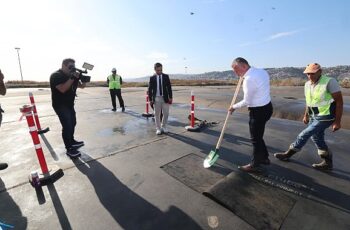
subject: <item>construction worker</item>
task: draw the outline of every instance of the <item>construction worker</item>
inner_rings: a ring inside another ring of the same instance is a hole
[[[275,153],[274,156],[280,160],[287,160],[299,151],[300,151],[310,137],[318,149],[318,154],[323,160],[319,163],[311,165],[313,168],[321,170],[331,170],[333,166],[332,163],[332,154],[324,139],[324,134],[325,130],[332,125],[333,132],[341,128],[341,120],[343,109],[343,99],[339,84],[335,79],[322,74],[322,70],[320,65],[316,63],[311,63],[306,68],[304,72],[307,76],[308,80],[305,84],[304,90],[306,99],[306,107],[303,119],[303,122],[309,125],[297,137],[295,141],[292,143],[287,151],[283,153]]]
[[[1,71],[0,69],[0,95],[5,95],[6,93],[6,87],[4,83],[4,76]],[[0,163],[0,170],[6,169],[8,167],[7,163]],[[2,119],[2,115],[3,111],[0,105],[0,127],[1,125]]]
[[[121,95],[121,91],[122,79],[120,75],[116,74],[117,73],[116,68],[113,68],[111,72],[113,73],[107,77],[107,84],[109,85],[109,89],[112,102],[112,107],[113,105],[112,111],[116,112],[116,95],[118,98],[120,107],[122,108],[122,112],[126,111],[125,110],[124,103],[123,99]]]

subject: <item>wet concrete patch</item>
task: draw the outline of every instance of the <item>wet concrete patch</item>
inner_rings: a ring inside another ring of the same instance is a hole
[[[110,128],[104,129],[100,131],[99,131],[97,135],[100,136],[111,136],[117,134],[125,135],[125,131],[123,127],[113,127],[115,128]]]
[[[110,128],[106,128],[101,130],[97,132],[97,136],[101,136],[104,137],[116,135],[121,135],[126,136],[124,135],[132,134],[136,136],[143,136],[147,134],[154,133],[154,131],[152,128],[154,125],[154,121],[153,123],[151,119],[148,120],[144,119],[138,119],[134,118],[125,122],[125,123],[120,126],[118,126]]]

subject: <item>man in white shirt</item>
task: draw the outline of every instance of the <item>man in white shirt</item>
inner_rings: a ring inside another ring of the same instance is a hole
[[[248,62],[244,58],[238,57],[232,62],[232,67],[237,76],[244,78],[243,87],[244,96],[242,100],[229,108],[231,114],[237,109],[244,107],[248,107],[249,113],[249,123],[250,137],[253,147],[253,156],[250,164],[237,167],[241,170],[247,172],[258,172],[260,168],[260,164],[270,164],[270,160],[268,158],[268,152],[263,138],[266,122],[272,117],[273,109],[271,102],[269,77],[268,73],[263,69],[258,69],[250,66]]]

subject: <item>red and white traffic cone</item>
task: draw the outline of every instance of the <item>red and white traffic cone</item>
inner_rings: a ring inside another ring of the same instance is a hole
[[[151,117],[155,116],[152,114],[154,113],[149,113],[149,107],[150,103],[149,100],[148,91],[146,91],[146,112],[141,115],[144,117],[148,117],[146,118]]]
[[[21,108],[20,109],[21,114],[22,112],[22,117],[25,116],[26,118],[29,129],[33,142],[39,162],[41,171],[41,173],[39,173],[39,180],[41,185],[45,185],[49,182],[54,182],[58,179],[63,176],[63,171],[56,166],[52,166],[49,171],[49,169],[47,165],[43,151],[41,146],[40,141],[38,134],[37,128],[34,121],[33,114],[34,107],[31,105],[25,105]],[[33,179],[31,175],[29,177],[29,181],[33,186],[37,187],[37,186],[36,182],[31,179]]]
[[[35,119],[35,123],[38,131],[38,134],[42,134],[47,132],[49,131],[49,127],[45,128],[47,129],[42,130],[41,127],[37,111],[35,104],[34,97],[32,93],[30,92],[29,91],[29,96],[32,107],[33,105],[33,110]]]
[[[195,124],[195,120],[194,111],[195,105],[194,100],[195,102],[195,96],[193,91],[191,91],[191,116],[190,114],[191,118],[191,122],[190,126],[186,126],[185,128],[187,131],[198,132],[200,128],[200,126],[196,125]]]

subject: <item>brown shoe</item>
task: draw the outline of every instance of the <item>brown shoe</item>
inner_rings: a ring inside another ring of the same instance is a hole
[[[292,149],[288,149],[286,152],[282,153],[275,153],[274,156],[278,159],[284,161],[290,160],[288,159],[296,153],[296,151]]]
[[[243,166],[238,166],[238,169],[244,172],[251,173],[260,173],[262,171],[260,167],[258,166],[253,166],[252,164],[248,164]]]

